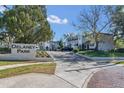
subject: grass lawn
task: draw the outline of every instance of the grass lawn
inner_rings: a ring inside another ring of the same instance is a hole
[[[54,74],[56,66],[56,64],[54,63],[47,63],[45,64],[38,64],[26,66],[17,67],[15,68],[11,68],[3,70],[0,70],[0,78],[4,78],[13,76],[22,74],[31,73],[43,73],[50,74]]]
[[[120,61],[122,62],[117,62],[114,64],[124,64],[124,61]]]
[[[101,51],[94,51],[90,50],[92,51],[88,50],[90,51],[80,51],[77,53],[84,55],[92,57],[124,57],[124,53],[113,52]]]
[[[8,65],[19,64],[30,63],[32,62],[26,61],[0,61],[0,66]]]

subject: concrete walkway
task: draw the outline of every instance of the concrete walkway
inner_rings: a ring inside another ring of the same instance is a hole
[[[30,74],[25,74],[17,76],[12,76],[14,77],[0,79],[0,88],[73,88],[75,87],[64,80],[60,78],[55,75],[51,75],[38,73],[28,73]]]
[[[0,87],[3,88],[27,88],[25,87],[30,88],[74,88],[75,86],[67,81],[56,75],[52,75],[39,73],[28,73],[30,74],[25,74],[11,77],[7,78],[4,78],[0,79]],[[51,63],[49,62],[39,62],[35,63],[31,63],[17,64],[2,66],[0,66],[0,70],[4,70],[5,69],[18,67],[30,65],[36,64],[40,64]]]
[[[0,66],[0,70],[8,69],[8,68],[15,68],[15,67],[20,67],[20,66],[34,65],[34,64],[45,64],[46,62],[36,62],[36,63],[22,63],[22,64],[5,65],[5,66]],[[49,63],[47,62],[47,63]]]

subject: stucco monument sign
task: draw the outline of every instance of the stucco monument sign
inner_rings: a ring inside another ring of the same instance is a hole
[[[11,50],[11,53],[5,54],[1,54],[0,56],[0,60],[21,60],[36,61],[41,61],[44,62],[46,61],[49,62],[54,60],[50,57],[51,58],[38,57],[36,56],[36,52],[38,48],[39,47],[35,44],[22,44],[18,43],[20,44],[16,43],[12,43],[10,46]]]
[[[18,44],[14,43],[10,45],[11,49],[11,54],[18,59],[25,59],[23,60],[28,59],[34,59],[36,54],[37,47],[36,44]]]
[[[38,48],[36,44],[23,44],[13,43],[10,45],[11,51],[11,53],[5,54],[0,55],[0,60],[36,60],[36,52],[37,48]]]

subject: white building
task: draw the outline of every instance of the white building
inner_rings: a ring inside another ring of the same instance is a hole
[[[47,50],[57,50],[59,47],[59,42],[57,41],[50,41],[42,43],[38,46],[40,46],[40,49]]]
[[[73,33],[72,33],[68,34],[68,35],[64,43],[66,44],[64,44],[66,48],[67,47],[71,48],[75,49],[73,48],[78,48],[79,41],[78,37],[79,36]]]
[[[98,46],[98,50],[102,50],[106,51],[109,50],[114,49],[115,46],[114,45],[113,35],[112,34],[104,33],[100,33],[100,37],[102,37],[99,41]],[[89,42],[89,49],[95,49],[96,45],[95,42]]]
[[[83,33],[77,33],[79,34],[68,35],[68,37],[65,42],[65,47],[74,48],[72,49],[76,48],[80,48],[83,49],[81,48],[90,49],[95,49],[96,45],[94,41],[90,41],[86,39],[83,35]],[[100,33],[100,37],[103,37],[99,40],[98,49],[99,50],[110,50],[114,48],[113,34],[112,36],[112,34],[104,33]]]

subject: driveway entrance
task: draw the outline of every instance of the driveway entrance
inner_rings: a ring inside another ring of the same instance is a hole
[[[108,67],[113,66],[113,64],[108,62],[100,62],[92,61],[86,58],[82,57],[70,52],[58,52],[54,51],[56,52],[52,51],[53,52],[49,51],[51,52],[47,52],[52,55],[54,59],[57,64],[56,70],[55,74],[59,77],[61,77],[63,80],[68,81],[68,82],[76,87],[84,87],[84,85],[86,81],[86,80],[92,72],[93,72],[102,68],[103,67]]]

